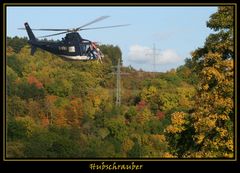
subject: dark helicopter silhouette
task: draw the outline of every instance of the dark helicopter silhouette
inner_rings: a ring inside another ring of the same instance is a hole
[[[104,56],[101,51],[96,45],[96,43],[86,39],[83,39],[78,32],[79,31],[83,30],[100,29],[118,27],[126,26],[130,24],[107,26],[102,27],[86,28],[85,27],[89,25],[107,18],[108,16],[102,16],[88,23],[77,28],[69,29],[31,29],[28,23],[24,23],[25,27],[26,28],[18,28],[26,30],[29,37],[29,41],[28,42],[31,46],[31,55],[34,55],[36,48],[40,48],[44,50],[69,60],[100,60]],[[50,41],[38,40],[33,33],[32,30],[49,31],[62,31],[57,33],[49,35],[39,37],[39,38],[43,38],[62,34],[66,34],[66,36],[61,40],[63,41]]]

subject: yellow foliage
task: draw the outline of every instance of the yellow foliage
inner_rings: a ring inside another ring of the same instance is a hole
[[[220,81],[224,79],[224,77],[222,73],[215,68],[211,67],[205,67],[202,72],[205,76],[208,81],[212,79],[213,78],[217,80],[218,81]]]
[[[226,143],[227,148],[231,151],[235,151],[234,150],[233,140],[228,140]]]
[[[172,114],[171,119],[171,124],[166,128],[166,132],[169,133],[179,133],[185,130],[185,129],[184,125],[188,123],[188,120],[186,118],[186,114],[183,112],[176,112]]]
[[[203,85],[203,89],[206,90],[210,89],[209,88],[209,86],[210,85],[207,84]]]
[[[139,113],[139,115],[137,115],[137,122],[141,124],[142,125],[150,120],[150,119],[152,115],[151,116],[151,112],[148,108],[144,108],[142,112]]]
[[[222,128],[216,127],[216,131],[218,131],[220,135],[221,138],[222,136],[222,138],[226,136],[228,136],[228,131],[226,129]]]
[[[227,158],[233,158],[234,156],[234,154],[232,153],[224,153],[224,157]]]
[[[144,88],[141,94],[142,101],[143,100],[144,100],[148,101],[152,99],[152,97],[156,96],[157,94],[157,88],[153,86],[148,87],[150,88]]]
[[[210,117],[210,115],[205,116],[207,117],[201,117],[197,118],[197,122],[195,122],[194,126],[196,131],[200,133],[202,133],[203,131],[207,132],[205,131],[209,131],[216,127],[216,120],[218,119]]]
[[[166,152],[163,154],[163,158],[175,158],[177,157],[168,152]]]
[[[130,139],[128,138],[124,140],[122,144],[122,150],[123,152],[127,152],[131,150],[134,145],[134,142]]]
[[[171,119],[172,123],[180,126],[184,124],[185,122],[185,113],[181,112],[177,112],[173,114],[172,113]]]
[[[196,137],[196,143],[200,144],[200,142],[201,144],[205,136],[203,133],[201,133],[197,136]]]

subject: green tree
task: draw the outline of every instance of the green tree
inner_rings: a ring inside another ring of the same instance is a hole
[[[25,157],[29,158],[70,158],[79,157],[81,154],[79,143],[74,139],[71,139],[70,132],[67,128],[61,128],[54,126],[50,126],[48,129],[40,128],[36,131],[26,140],[26,144],[24,152]]]
[[[26,101],[17,96],[13,95],[15,96],[9,97],[7,99],[7,118],[9,118],[19,116],[25,116],[28,112],[27,107],[27,105]]]
[[[7,56],[6,60],[7,64],[7,68],[9,68],[9,67],[13,69],[18,75],[18,76],[22,76],[23,66],[23,62],[20,60],[19,60],[17,55],[15,54],[14,54],[10,56]]]
[[[20,52],[21,48],[22,48],[27,45],[27,39],[26,37],[22,38],[20,38],[16,36],[12,38],[11,37],[7,37],[6,43],[8,44],[6,45],[12,47],[15,53],[16,53]]]
[[[119,58],[122,62],[122,53],[119,47],[118,46],[108,45],[101,45],[100,48],[104,55],[105,56],[103,60],[106,61],[111,60],[109,61],[113,64],[111,65],[117,65],[118,61]],[[108,59],[109,60],[104,60],[104,59]]]
[[[7,136],[9,140],[14,140],[27,139],[25,138],[30,137],[35,130],[36,129],[36,125],[34,121],[31,117],[27,116],[25,117],[17,117],[13,119],[9,120],[7,128]]]
[[[178,67],[176,71],[178,76],[184,81],[185,81],[190,84],[193,85],[195,85],[197,82],[198,81],[196,72],[193,71],[194,66],[193,63],[192,59],[190,58],[186,58],[185,60],[185,64],[179,67]]]
[[[8,96],[12,96],[16,94],[17,90],[16,92],[16,82],[18,78],[18,75],[17,74],[11,67],[7,66],[6,72],[7,70],[6,74],[7,94]]]
[[[113,117],[115,118],[107,119],[105,123],[105,124],[108,129],[110,133],[109,135],[110,135],[119,141],[122,142],[128,134],[127,127],[125,124],[125,119],[122,117]]]
[[[46,86],[48,93],[62,97],[65,97],[70,95],[72,91],[72,84],[73,86],[72,82],[66,79],[56,79],[56,80]]]
[[[44,88],[36,86],[35,84],[27,82],[27,81],[28,80],[24,79],[19,83],[18,87],[18,91],[17,95],[21,97],[23,99],[27,99],[31,98],[37,100],[44,98],[45,92]]]

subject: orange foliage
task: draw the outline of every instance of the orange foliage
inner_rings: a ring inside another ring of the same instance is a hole
[[[137,105],[137,111],[143,110],[147,104],[146,103],[146,102],[142,100],[143,101],[140,101]]]
[[[29,76],[28,77],[28,82],[30,85],[34,85],[39,89],[43,88],[43,84],[35,77],[31,75]]]
[[[163,112],[159,111],[157,111],[156,116],[159,120],[162,120],[165,116]]]
[[[41,122],[44,127],[47,127],[49,125],[49,121],[48,117],[44,116],[43,118],[42,116]]]
[[[66,109],[65,113],[66,117],[67,124],[72,126],[76,126],[79,127],[81,122],[81,120],[83,116],[83,109],[82,102],[80,98],[75,98],[77,99],[74,99],[70,101],[70,105],[67,106]]]
[[[47,95],[46,98],[46,103],[52,105],[53,105],[57,98],[57,96],[53,95]]]
[[[57,109],[59,110],[55,110],[56,122],[55,120],[56,125],[61,126],[62,127],[67,125],[66,118],[65,117],[65,113],[64,109]]]

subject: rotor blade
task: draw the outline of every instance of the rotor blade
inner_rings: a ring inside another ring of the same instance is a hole
[[[69,29],[31,29],[34,30],[47,31],[67,31]]]
[[[89,25],[97,22],[107,18],[111,16],[102,16],[88,23],[77,28],[75,29],[78,30]]]
[[[62,32],[54,34],[47,35],[38,37],[38,38],[42,38],[47,37],[59,35],[64,34],[69,32],[65,31],[63,32]]]
[[[123,25],[118,25],[110,26],[98,27],[88,28],[78,29],[81,30],[86,30],[99,29],[109,28],[120,27],[127,26],[131,24],[125,24]]]
[[[30,29],[33,30],[46,31],[68,31],[68,29]],[[24,28],[17,28],[21,30],[27,30]]]

